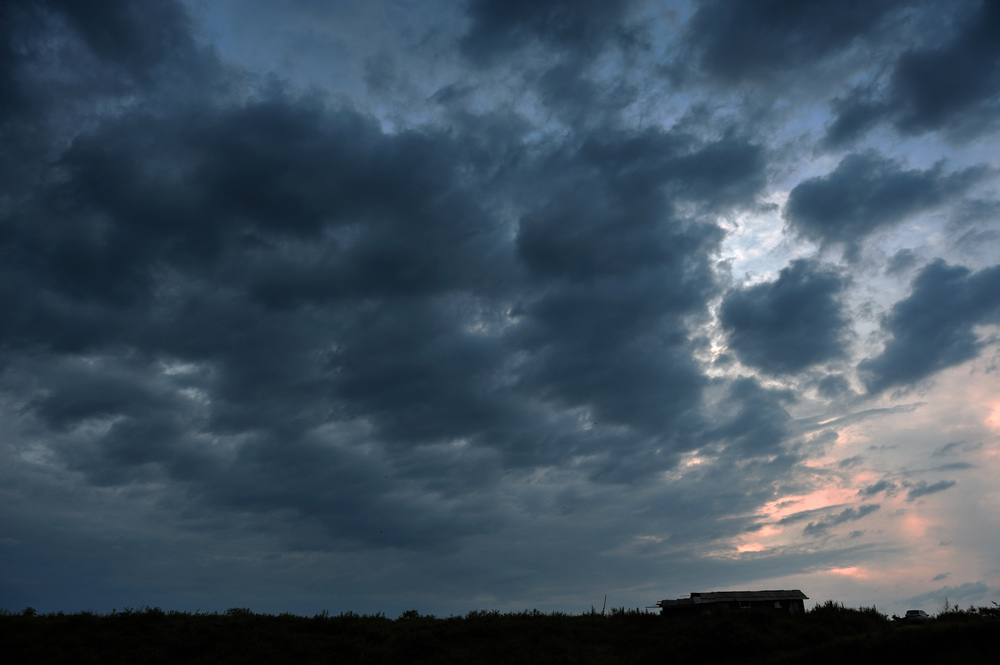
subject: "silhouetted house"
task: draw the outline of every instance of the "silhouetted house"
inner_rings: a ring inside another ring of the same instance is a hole
[[[767,590],[763,591],[727,591],[696,593],[691,593],[689,598],[659,601],[656,605],[661,608],[661,614],[711,614],[731,611],[750,610],[780,611],[795,614],[804,612],[804,601],[809,598],[799,590]]]

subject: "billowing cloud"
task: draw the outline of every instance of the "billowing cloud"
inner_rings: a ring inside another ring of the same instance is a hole
[[[728,443],[727,453],[736,457],[742,456],[751,457],[784,454],[779,446],[788,438],[791,419],[785,407],[794,400],[794,396],[787,392],[764,388],[755,378],[741,378],[732,383],[723,400],[719,412],[713,419],[719,423],[706,434],[709,441],[724,441]]]
[[[799,260],[781,270],[777,280],[739,289],[730,290],[723,299],[720,311],[720,322],[728,334],[730,346],[744,363],[773,373],[794,372],[816,364],[845,356],[847,342],[845,334],[848,322],[839,298],[846,285],[845,279],[835,271],[811,261]]]
[[[834,120],[828,129],[826,143],[834,147],[850,143],[880,123],[888,121],[903,135],[917,135],[932,131],[943,131],[960,138],[967,139],[995,130],[997,106],[1000,101],[1000,8],[993,2],[955,3],[949,10],[958,10],[955,16],[944,15],[948,20],[942,21],[944,36],[904,51],[898,57],[884,86],[876,88],[869,85],[855,88],[848,94],[837,99],[834,105]]]
[[[775,75],[814,65],[851,47],[877,29],[881,22],[902,3],[891,1],[832,3],[806,3],[783,0],[747,3],[718,0],[701,0],[688,24],[686,38],[689,49],[696,53],[702,68],[713,76],[730,83],[766,81]]]
[[[467,13],[471,23],[469,31],[461,40],[461,50],[474,60],[479,62],[490,61],[536,41],[548,47],[578,55],[593,55],[609,40],[623,33],[620,23],[627,10],[629,2],[607,3],[598,1],[574,2],[570,0],[545,0],[541,2],[504,2],[500,0],[474,0],[468,4]]]
[[[956,485],[957,481],[943,480],[935,483],[929,484],[925,481],[921,481],[911,484],[907,484],[908,489],[907,496],[907,501],[913,501],[921,497],[940,492],[948,489]]]
[[[913,281],[910,295],[895,304],[882,320],[882,327],[890,336],[881,354],[860,363],[859,368],[864,375],[868,391],[877,392],[890,387],[913,384],[940,370],[973,359],[983,346],[973,329],[978,324],[996,321],[1000,311],[1000,293],[996,286],[1000,277],[1000,267],[995,266],[975,272],[960,266],[950,266],[939,259],[925,267]]]
[[[976,147],[954,143],[953,129],[993,104],[984,92],[938,118],[929,112],[880,116],[921,141],[894,143],[873,139],[826,167],[823,108],[864,83],[878,101],[890,94],[872,64],[919,52],[947,64],[956,44],[935,37],[965,31],[971,5],[950,10],[941,33],[930,19],[936,4],[858,3],[849,10],[822,3],[464,3],[246,3],[237,15],[229,3],[22,1],[0,3],[0,509],[0,558],[6,571],[0,606],[58,611],[150,605],[195,610],[247,605],[262,611],[463,612],[481,608],[585,610],[596,585],[629,607],[697,588],[753,588],[793,574],[826,595],[830,568],[879,567],[889,555],[925,547],[885,520],[900,510],[952,542],[968,542],[930,511],[964,503],[992,476],[993,412],[985,373],[970,375],[964,407],[939,417],[955,397],[931,385],[925,401],[903,404],[892,391],[994,350],[988,326],[997,321],[994,216],[988,130]],[[988,538],[941,556],[903,592],[886,582],[870,594],[913,594],[939,570],[974,569]],[[908,481],[912,472],[962,473],[962,481]],[[948,488],[947,501],[918,500]],[[976,444],[941,448],[958,437]]]
[[[413,477],[414,491],[429,483],[449,494],[475,478],[494,483],[500,469],[573,464],[586,458],[589,476],[622,482],[674,466],[677,454],[697,444],[704,378],[689,329],[707,316],[706,304],[719,290],[711,260],[723,235],[715,223],[676,211],[679,204],[712,211],[751,203],[765,181],[762,149],[731,134],[709,140],[685,131],[597,129],[577,141],[525,142],[516,121],[502,135],[480,136],[475,118],[462,133],[428,126],[387,134],[373,117],[314,94],[298,95],[279,86],[255,89],[246,99],[219,99],[198,90],[171,112],[98,117],[63,147],[55,164],[13,208],[5,236],[19,251],[6,265],[4,349],[12,358],[29,348],[41,350],[37,362],[9,365],[10,381],[36,376],[25,407],[36,426],[69,437],[57,452],[99,486],[157,478],[186,483],[194,495],[231,510],[293,511],[306,521],[318,521],[334,541],[353,532],[333,517],[316,517],[341,502],[379,511],[386,497],[356,490],[329,469],[354,468],[350,451],[324,449],[326,437],[388,447],[386,457],[369,459],[358,476]],[[447,463],[484,467],[443,480],[428,447],[458,444],[473,447]],[[781,444],[780,430],[717,433],[750,448]],[[172,67],[215,71],[210,54]],[[293,487],[267,481],[268,469],[301,479]],[[344,490],[314,494],[323,477]],[[501,213],[519,199],[515,224]],[[224,456],[206,443],[228,440]]]
[[[856,256],[861,242],[869,235],[892,227],[921,212],[933,209],[961,195],[987,174],[984,167],[975,167],[946,174],[941,162],[928,170],[904,169],[896,162],[872,152],[851,154],[842,160],[834,171],[825,176],[811,178],[799,183],[790,193],[784,212],[785,219],[794,231],[821,245],[842,245],[848,258]]]
[[[967,582],[953,586],[947,585],[912,597],[907,599],[910,605],[918,605],[925,604],[930,612],[936,611],[942,608],[946,599],[952,608],[965,607],[971,605],[986,605],[990,598],[997,591],[980,581],[975,582]],[[935,581],[939,581],[936,576]]]
[[[882,492],[893,493],[897,488],[896,484],[886,479],[882,479],[875,483],[867,486],[861,489],[860,492],[862,495],[867,497],[874,496]]]

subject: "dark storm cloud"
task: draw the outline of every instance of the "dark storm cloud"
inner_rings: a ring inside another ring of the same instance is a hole
[[[645,435],[665,432],[698,403],[704,381],[691,356],[692,350],[685,333],[685,316],[704,316],[704,302],[717,289],[708,256],[722,238],[713,224],[695,223],[676,217],[669,196],[705,205],[749,203],[762,184],[763,159],[758,148],[732,137],[704,144],[682,134],[648,131],[639,135],[616,132],[592,137],[571,152],[561,149],[538,163],[539,182],[546,182],[546,191],[535,190],[535,197],[544,203],[522,215],[516,245],[518,257],[539,289],[537,297],[527,297],[514,313],[525,318],[517,328],[517,339],[533,361],[526,365],[521,385],[546,398],[574,406],[589,406],[597,422],[633,426]]]
[[[976,465],[965,462],[955,462],[936,466],[929,470],[934,471],[957,471],[968,470],[977,468]]]
[[[25,58],[21,51],[19,40],[39,29],[39,18],[28,3],[17,4],[11,2],[0,5],[0,118],[9,122],[12,117],[21,113],[30,104],[29,93],[20,75],[20,67]]]
[[[456,159],[443,142],[411,134],[388,139],[355,113],[320,112],[312,103],[276,97],[225,112],[203,124],[191,118],[180,136],[174,123],[119,125],[114,133],[80,138],[62,159],[66,176],[54,188],[49,223],[74,224],[85,238],[36,235],[44,226],[20,225],[16,242],[30,257],[13,266],[35,277],[36,299],[9,294],[16,317],[8,319],[7,344],[47,346],[50,351],[84,353],[119,345],[141,349],[148,365],[137,373],[157,372],[157,361],[206,363],[213,369],[201,386],[212,405],[203,422],[191,424],[203,436],[248,434],[294,440],[331,418],[372,418],[375,435],[392,440],[416,441],[479,434],[507,415],[503,394],[493,394],[505,358],[496,338],[462,331],[473,317],[488,325],[498,315],[494,304],[448,294],[500,281],[489,240],[462,225],[484,217],[464,194],[454,193],[449,168],[441,159]],[[53,393],[39,403],[37,414],[61,428],[68,418],[123,417],[129,413],[128,392],[84,380],[80,386],[49,386]],[[163,179],[144,156],[153,153],[170,164],[174,178]],[[95,310],[104,325],[79,326],[78,311]],[[71,393],[96,390],[87,413]],[[150,461],[127,455],[113,458],[138,466]],[[340,235],[335,239],[320,239],[321,229]]]
[[[79,125],[100,109],[115,109],[124,98],[136,109],[147,102],[165,107],[181,102],[191,87],[217,70],[217,62],[197,47],[187,30],[190,26],[185,13],[176,3],[154,1],[140,9],[131,2],[0,2],[0,176],[11,191],[26,192],[36,187],[42,172],[61,150],[55,144],[71,139]],[[226,87],[220,79],[216,90],[220,92]]]
[[[956,485],[957,481],[943,480],[929,485],[926,481],[920,481],[917,483],[910,483],[904,484],[908,488],[907,497],[907,501],[913,501],[921,497],[940,492],[948,489]]]
[[[849,145],[856,139],[875,127],[883,118],[883,108],[874,101],[876,91],[870,86],[860,86],[852,89],[846,93],[833,99],[831,103],[833,119],[828,126],[821,144],[825,148],[834,150]]]
[[[890,259],[886,267],[886,274],[891,275],[898,275],[903,273],[915,266],[918,261],[918,257],[912,250],[904,248],[896,252]]]
[[[824,377],[817,382],[817,392],[823,397],[829,399],[835,399],[843,395],[850,394],[851,390],[849,382],[841,375],[829,375]]]
[[[8,338],[86,348],[88,333],[95,343],[109,343],[108,334],[124,335],[158,304],[157,313],[183,318],[211,295],[192,293],[187,304],[174,299],[156,302],[172,279],[179,288],[189,279],[227,282],[240,295],[270,307],[293,307],[299,303],[389,295],[418,295],[471,286],[463,281],[483,272],[493,263],[484,239],[468,223],[483,216],[468,194],[449,193],[456,156],[443,141],[416,134],[385,140],[370,120],[350,112],[323,113],[315,104],[278,98],[225,111],[216,116],[159,121],[140,118],[78,138],[59,160],[56,176],[37,200],[19,210],[4,230],[9,247],[19,247],[7,265],[13,284],[30,276],[44,297],[24,301],[11,292],[12,311],[22,313],[8,321]],[[194,344],[201,337],[196,328],[166,345]],[[340,238],[321,243],[314,242],[323,229],[339,231]],[[230,303],[209,317],[241,316]],[[57,325],[69,316],[78,319],[75,325]]]
[[[285,516],[273,528],[289,545],[313,549],[355,547],[425,549],[451,549],[456,538],[495,528],[502,516],[478,497],[474,487],[466,487],[461,501],[441,500],[427,494],[422,482],[412,483],[392,472],[387,460],[367,454],[362,446],[334,445],[318,437],[308,437],[291,445],[280,445],[262,440],[249,443],[227,472],[216,476],[200,490],[207,505],[229,511],[267,516]],[[475,467],[451,458],[449,464],[455,472],[475,471]],[[302,525],[290,533],[286,520]],[[447,483],[447,491],[452,492],[455,484]]]
[[[683,134],[649,130],[638,134],[614,131],[589,137],[577,150],[560,150],[537,164],[537,176],[558,189],[552,192],[533,191],[545,204],[525,214],[521,221],[517,242],[518,254],[535,278],[581,280],[641,273],[644,268],[661,266],[674,271],[695,270],[699,280],[711,281],[706,264],[699,263],[700,249],[712,248],[721,239],[718,228],[708,224],[693,224],[675,217],[670,196],[706,205],[749,204],[764,183],[764,159],[760,147],[732,137],[704,143]],[[707,284],[692,290],[673,285],[671,296],[683,308],[701,300]],[[692,261],[686,263],[685,254],[692,254]],[[678,272],[674,279],[688,277]]]
[[[957,609],[960,605],[978,603],[985,604],[997,590],[977,581],[978,582],[968,582],[955,586],[944,586],[938,589],[908,598],[907,605],[918,606],[924,604],[942,604],[947,598]]]
[[[839,298],[846,285],[846,280],[836,272],[811,261],[797,260],[781,271],[777,280],[739,289],[730,290],[723,299],[720,311],[720,322],[728,334],[730,346],[744,363],[772,373],[796,372],[815,364],[843,357],[845,353],[847,321]]]
[[[924,401],[907,404],[901,404],[888,408],[874,408],[844,415],[831,419],[826,415],[803,418],[797,421],[798,428],[804,431],[812,431],[831,428],[835,429],[843,427],[872,418],[876,418],[891,414],[910,413],[925,405]]]
[[[466,437],[486,437],[480,443],[509,444],[502,431],[514,431],[530,422],[530,413],[521,412],[516,396],[503,388],[506,354],[496,337],[462,330],[466,320],[461,303],[435,305],[406,302],[380,306],[372,312],[357,311],[355,319],[342,324],[336,347],[326,360],[334,375],[332,396],[348,416],[372,418],[376,430],[390,440],[415,442]]]
[[[141,6],[127,0],[100,0],[83,4],[69,0],[48,0],[38,4],[46,6],[66,20],[69,24],[84,40],[92,53],[102,60],[115,63],[140,83],[164,73],[159,68],[184,68],[193,64],[184,60],[196,56],[193,41],[190,36],[190,21],[183,7],[168,0],[154,0]]]
[[[894,1],[798,2],[791,0],[769,0],[762,2],[741,2],[729,0],[702,0],[688,24],[685,40],[688,49],[693,52],[705,72],[727,83],[770,81],[775,75],[814,65],[843,51],[877,30],[881,22],[902,3]]]
[[[699,88],[663,89],[661,56],[687,55],[688,79],[762,88],[815,72],[819,86],[854,67],[867,45],[900,37],[897,4],[700,3],[688,28],[683,13],[645,3],[469,1],[445,17],[438,6],[324,11],[294,3],[235,16],[225,3],[44,0],[0,7],[0,333],[0,485],[5,487],[3,558],[17,562],[19,597],[30,597],[32,574],[110,607],[123,605],[119,587],[189,609],[234,596],[281,611],[316,611],[309,603],[375,612],[406,601],[465,611],[475,606],[528,603],[563,610],[585,594],[580,581],[645,592],[664,579],[744,581],[831,565],[866,548],[791,550],[723,560],[717,554],[761,527],[761,506],[815,491],[818,475],[802,468],[853,422],[917,408],[908,404],[848,413],[858,400],[842,366],[852,340],[845,301],[859,285],[836,268],[811,260],[793,261],[769,282],[726,291],[727,224],[748,217],[731,239],[753,231],[782,175],[799,171],[789,157],[780,113],[745,115],[745,106]],[[852,242],[966,193],[981,171],[910,170],[870,152],[847,158],[832,175],[802,183],[790,200],[788,227],[824,245]],[[859,502],[795,515],[806,536],[845,533],[879,506]],[[985,271],[958,278],[973,305],[949,319],[959,333],[994,316]],[[945,488],[915,481],[902,487],[876,482],[855,497],[871,502],[905,488],[917,497]],[[834,474],[864,472],[881,454],[871,450],[828,467]],[[714,303],[731,349],[716,355]],[[265,14],[275,41],[246,38]],[[892,313],[884,320],[889,353],[901,338]],[[824,216],[823,196],[848,203],[845,212]],[[932,301],[916,281],[910,300]],[[920,267],[901,253],[893,266]],[[740,366],[771,377],[737,376]]]
[[[910,295],[895,304],[882,320],[882,328],[890,336],[881,354],[860,363],[859,367],[869,392],[878,392],[891,387],[910,385],[948,367],[956,365],[976,357],[981,349],[981,343],[974,331],[975,325],[996,321],[1000,315],[1000,265],[974,272],[960,266],[950,266],[940,259],[924,267],[913,281]]]
[[[388,138],[363,114],[330,108],[322,99],[287,95],[278,88],[259,90],[243,103],[216,104],[211,95],[199,93],[173,107],[88,121],[69,146],[38,144],[30,158],[44,166],[34,190],[22,191],[2,221],[5,318],[1,329],[6,381],[26,389],[25,413],[62,443],[54,446],[66,464],[99,486],[168,479],[220,507],[261,512],[290,510],[315,522],[315,505],[332,512],[321,528],[360,539],[336,514],[336,505],[355,506],[358,514],[390,513],[383,500],[359,491],[333,471],[348,467],[342,455],[320,448],[307,434],[331,421],[371,418],[375,438],[410,441],[478,434],[504,416],[504,398],[488,398],[503,362],[502,347],[461,330],[496,316],[496,304],[447,295],[477,289],[487,296],[506,280],[511,266],[494,250],[493,223],[455,173],[475,179],[479,135],[456,141],[441,133],[405,132]],[[93,15],[71,8],[65,18],[89,55],[112,60],[127,95],[134,78],[148,88],[187,74],[213,71],[213,63],[172,58],[171,30],[185,24],[178,5],[164,5],[164,17],[131,3],[95,7]],[[158,25],[167,44],[161,48],[138,27],[126,25],[132,18]],[[418,532],[395,525],[396,543],[426,541],[434,529]],[[428,508],[424,517],[395,510],[400,520],[443,528]],[[489,472],[470,473],[455,456],[457,486]],[[32,50],[12,66],[23,79]],[[39,354],[29,367],[17,359],[26,350]],[[142,52],[129,57],[133,39],[143,39]],[[393,473],[386,461],[369,475]],[[326,482],[339,486],[338,492],[320,491]]]
[[[624,78],[610,85],[593,80],[587,60],[577,59],[567,59],[534,74],[533,83],[539,94],[542,102],[561,120],[568,125],[578,127],[592,125],[611,120],[638,97],[636,87]]]
[[[874,496],[881,492],[885,492],[891,495],[897,488],[896,484],[886,479],[883,479],[871,485],[865,487],[858,492],[866,497]]]
[[[51,99],[53,93],[76,95],[98,92],[120,92],[131,87],[147,88],[179,70],[188,74],[205,63],[190,34],[191,23],[182,6],[169,0],[153,0],[140,6],[126,0],[100,0],[83,4],[66,0],[43,0],[36,2],[5,2],[0,10],[0,29],[3,33],[0,54],[0,88],[3,92],[2,110],[8,113]],[[53,76],[55,69],[71,70],[75,76]],[[30,75],[23,68],[26,64],[32,68]]]
[[[627,13],[629,2],[603,2],[599,0],[545,0],[539,1],[471,0],[466,11],[472,22],[468,32],[462,39],[460,45],[462,52],[477,62],[485,63],[536,41],[550,48],[579,57],[589,57],[599,52],[606,42],[615,38],[625,39],[627,34],[619,24]]]
[[[944,445],[932,452],[932,457],[943,457],[972,452],[979,450],[983,447],[983,442],[968,443],[963,441],[954,441]]]
[[[193,87],[169,106],[122,108],[112,117],[98,112],[104,100],[81,97],[87,119],[68,142],[39,143],[28,156],[38,165],[38,178],[11,203],[3,225],[2,347],[6,386],[23,388],[25,423],[58,439],[53,448],[65,465],[99,487],[168,481],[185,500],[237,514],[289,515],[315,546],[426,547],[474,534],[503,521],[475,497],[498,482],[504,469],[573,465],[600,483],[633,482],[675,465],[679,453],[702,444],[730,449],[732,459],[774,457],[761,476],[785,474],[793,461],[780,453],[789,420],[781,405],[787,398],[748,379],[734,384],[718,426],[703,421],[703,376],[690,328],[708,317],[706,303],[718,293],[713,257],[724,234],[705,214],[753,204],[766,182],[766,150],[732,130],[706,138],[693,129],[627,131],[597,122],[567,136],[526,143],[524,120],[467,114],[450,127],[430,126],[385,133],[374,118],[315,94],[296,94],[273,82],[232,100],[211,93],[221,69],[211,54],[183,50],[185,18],[164,4],[165,27],[178,35],[129,59],[130,43],[144,28],[118,30],[124,19],[153,20],[131,5],[109,5],[107,35],[89,14],[63,16],[90,55],[109,60],[127,95],[186,77]],[[568,5],[541,19],[534,7],[521,16],[544,43],[571,52],[624,9],[602,9],[592,16]],[[502,22],[491,28],[496,49],[520,30]],[[468,509],[449,503],[462,494]]]
[[[845,469],[855,467],[861,464],[864,460],[863,456],[855,456],[848,458],[844,459],[838,462],[837,466],[842,469]]]
[[[537,94],[541,102],[562,122],[577,128],[614,124],[619,113],[636,99],[643,82],[631,81],[629,76],[616,76],[609,82],[597,65],[599,56],[612,51],[628,59],[643,48],[645,35],[641,26],[628,24],[629,12],[634,3],[629,1],[616,2],[551,0],[539,2],[509,2],[493,0],[474,0],[465,5],[470,27],[459,41],[460,52],[475,66],[509,65],[516,61],[525,79],[527,94]]]
[[[894,64],[884,88],[879,90],[872,86],[857,88],[834,102],[834,119],[828,129],[825,140],[828,146],[837,147],[850,143],[878,124],[888,121],[901,133],[911,135],[935,131],[943,131],[967,139],[995,129],[1000,92],[1000,7],[995,2],[986,1],[975,3],[955,3],[952,7],[934,8],[939,12],[943,9],[941,25],[950,26],[950,12],[958,8],[954,28],[944,37],[931,30],[915,37],[923,43],[902,52]]]
[[[964,442],[959,441],[951,442],[935,450],[932,454],[935,457],[940,457],[955,454],[963,443]]]
[[[714,415],[719,424],[707,432],[706,441],[725,441],[729,444],[728,452],[736,456],[772,455],[779,452],[779,447],[788,437],[792,419],[784,407],[796,399],[790,392],[764,388],[753,376],[734,380],[722,401],[721,413]]]
[[[968,255],[975,255],[980,253],[1000,238],[1000,229],[997,228],[996,221],[1000,216],[1000,201],[967,199],[956,207],[945,229],[946,233],[952,238],[952,242],[964,253]]]
[[[871,151],[847,155],[830,174],[801,181],[791,192],[784,211],[785,219],[793,230],[804,237],[822,245],[842,245],[848,258],[856,258],[862,241],[865,237],[898,224],[912,216],[938,207],[959,197],[988,173],[986,167],[974,167],[946,174],[942,162],[927,170],[905,169],[896,162]]]
[[[824,535],[833,527],[845,523],[859,520],[880,509],[880,504],[863,505],[858,508],[848,508],[839,513],[828,518],[817,522],[809,522],[803,531],[804,535],[808,535],[815,536]]]

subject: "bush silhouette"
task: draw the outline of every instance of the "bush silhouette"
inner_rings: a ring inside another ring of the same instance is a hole
[[[893,623],[874,607],[853,609],[830,600],[801,615],[749,611],[710,616],[664,616],[623,608],[572,615],[531,610],[507,613],[484,609],[442,619],[409,609],[392,621],[383,614],[361,615],[348,611],[335,616],[326,611],[310,616],[256,614],[248,608],[229,608],[223,613],[195,614],[145,607],[139,610],[128,608],[108,614],[41,614],[28,607],[19,613],[0,611],[0,635],[4,636],[4,663],[92,663],[115,662],[172,663],[400,663],[578,663],[595,664],[696,660],[700,663],[886,663],[908,658],[925,662],[995,662],[995,640],[1000,624],[1000,606],[953,610],[919,627]]]

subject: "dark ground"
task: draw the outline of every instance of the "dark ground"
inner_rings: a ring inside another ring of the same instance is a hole
[[[705,663],[1000,663],[1000,610],[988,608],[946,614],[919,626],[894,623],[873,608],[847,609],[829,601],[801,616],[746,611],[717,617],[667,617],[617,609],[606,615],[592,613],[574,616],[566,614],[474,612],[462,617],[436,618],[411,611],[394,620],[378,615],[301,616],[256,614],[236,607],[223,614],[192,614],[148,608],[97,615],[88,613],[39,615],[30,610],[0,613],[0,658],[6,663],[212,663],[435,663],[575,664],[692,662]]]

